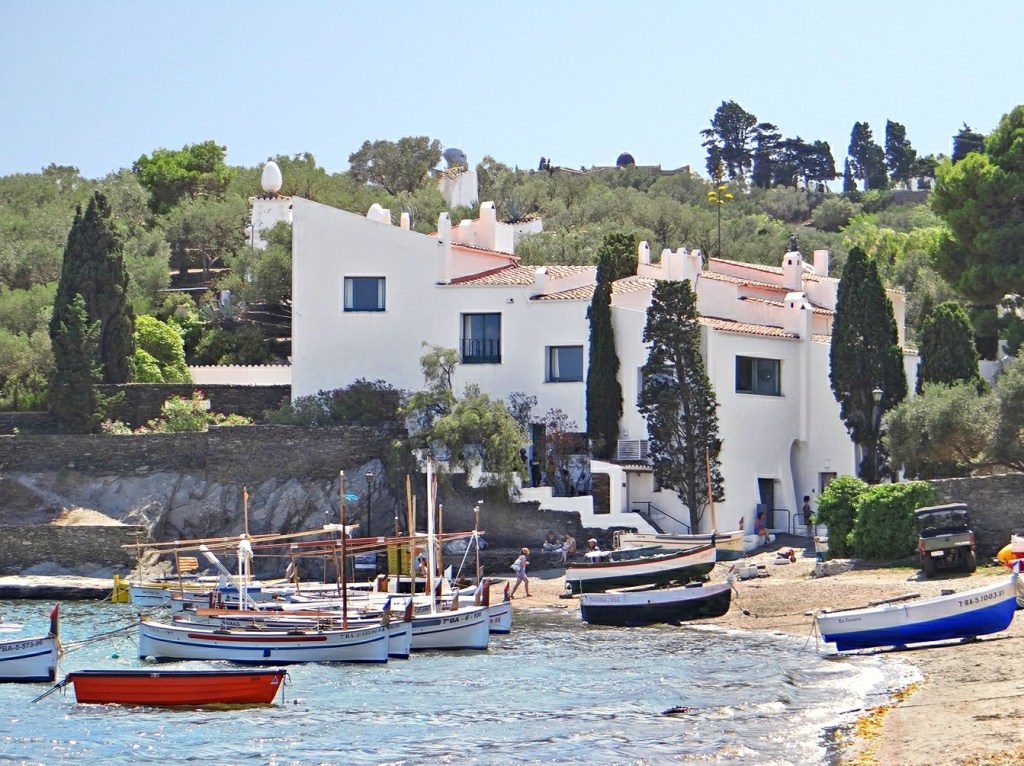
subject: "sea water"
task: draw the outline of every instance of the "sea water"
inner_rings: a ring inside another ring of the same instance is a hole
[[[745,764],[828,764],[836,762],[833,731],[853,721],[865,707],[883,703],[889,691],[917,679],[913,668],[885,655],[828,656],[813,638],[724,630],[708,623],[642,628],[593,627],[581,623],[576,602],[567,600],[565,608],[517,610],[512,635],[491,637],[490,650],[477,652],[430,652],[380,665],[290,665],[287,685],[273,705],[223,709],[168,709],[75,704],[72,686],[29,704],[51,684],[0,684],[0,764],[281,764]],[[61,661],[58,678],[73,670],[146,667],[137,657],[137,607],[73,601],[62,605],[62,640],[70,649]],[[45,632],[50,604],[32,601],[0,602],[0,612],[7,621],[26,623],[22,636]],[[161,667],[216,667],[217,663],[171,663]]]

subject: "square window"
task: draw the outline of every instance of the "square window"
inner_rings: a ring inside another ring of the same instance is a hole
[[[385,311],[385,277],[344,277],[344,311],[360,312]]]
[[[547,382],[578,382],[583,380],[583,346],[553,346],[547,348]]]
[[[462,314],[461,356],[463,364],[501,363],[501,315],[497,313],[491,314]]]
[[[740,393],[747,393],[772,396],[781,396],[781,360],[736,356],[736,391]]]

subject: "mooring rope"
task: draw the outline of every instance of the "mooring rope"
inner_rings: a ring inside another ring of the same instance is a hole
[[[118,627],[89,637],[68,642],[61,642],[63,652],[71,652],[91,644],[106,640],[123,637],[132,637],[134,630],[138,627],[139,621]]]

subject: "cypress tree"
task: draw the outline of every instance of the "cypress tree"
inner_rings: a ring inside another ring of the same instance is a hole
[[[839,285],[830,352],[830,380],[832,389],[853,442],[862,448],[861,478],[870,483],[876,483],[881,478],[877,456],[880,416],[906,398],[907,384],[894,314],[878,273],[877,265],[861,248],[855,247],[850,250]],[[881,401],[876,405],[873,394],[876,389],[881,391]]]
[[[970,319],[965,309],[953,300],[941,304],[927,316],[922,324],[920,351],[920,362],[917,373],[916,393],[921,394],[925,383],[939,383],[947,386],[965,382],[973,384],[981,392],[986,387],[978,371],[979,355],[975,344]]]
[[[628,234],[610,234],[605,237],[600,249],[595,289],[587,315],[590,327],[589,352],[589,363],[587,368],[586,393],[587,432],[593,440],[593,452],[596,457],[607,458],[614,454],[623,409],[622,390],[617,378],[619,363],[615,342],[611,311],[611,299],[612,283],[616,280],[636,273],[636,260],[637,242],[635,236]]]
[[[100,375],[96,357],[99,322],[89,324],[84,299],[76,294],[62,307],[59,316],[55,310],[50,332],[56,367],[49,381],[49,408],[62,422],[69,431],[87,433],[94,432],[101,418],[100,412],[101,401],[96,388]]]
[[[83,299],[89,325],[99,322],[95,356],[101,372],[101,383],[125,383],[131,379],[131,361],[134,351],[134,313],[127,299],[128,273],[124,263],[121,239],[111,220],[111,211],[103,194],[95,192],[84,213],[78,208],[69,233],[51,321],[51,341],[62,324],[67,325],[66,312],[77,294]],[[55,365],[62,364],[55,345]]]
[[[696,530],[709,502],[707,473],[709,461],[714,501],[724,500],[724,487],[718,457],[722,446],[718,436],[717,403],[700,351],[700,328],[696,306],[696,295],[687,281],[657,281],[647,315],[642,341],[650,345],[649,357],[642,368],[642,384],[637,408],[647,419],[654,473],[660,485],[674,490],[689,509],[691,529]]]

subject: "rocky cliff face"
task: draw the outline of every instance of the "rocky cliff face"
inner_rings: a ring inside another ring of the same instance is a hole
[[[281,534],[319,529],[326,523],[339,523],[339,498],[345,493],[346,523],[359,525],[356,536],[390,535],[406,528],[406,486],[396,489],[387,483],[382,456],[386,455],[396,432],[363,428],[310,430],[270,426],[221,429],[204,434],[163,434],[132,436],[0,436],[0,525],[10,531],[35,525],[128,525],[139,528],[155,541],[190,540],[236,536],[247,528],[251,534]],[[507,497],[469,488],[455,476],[439,497],[444,530],[470,531],[476,522],[473,507],[481,505],[479,524],[492,548],[539,546],[547,530],[574,531],[581,540],[578,515],[538,509],[535,504],[512,503]],[[417,508],[416,529],[426,530],[423,476],[410,477],[410,490]],[[74,573],[83,565],[72,546],[56,565]]]
[[[143,526],[153,540],[194,539],[238,535],[247,528],[251,534],[283,533],[320,528],[325,522],[339,522],[340,477],[332,481],[293,477],[268,479],[255,486],[207,480],[201,475],[173,471],[151,470],[120,475],[99,475],[67,471],[7,472],[3,482],[5,498],[4,524],[49,523],[77,516],[80,524],[113,523]],[[354,506],[364,506],[368,486],[365,473],[380,474],[380,461],[370,461],[353,473],[361,478],[346,483],[346,511],[351,515]],[[371,491],[377,510],[393,518],[394,499],[382,484]],[[358,523],[360,518],[348,518],[349,523]]]

